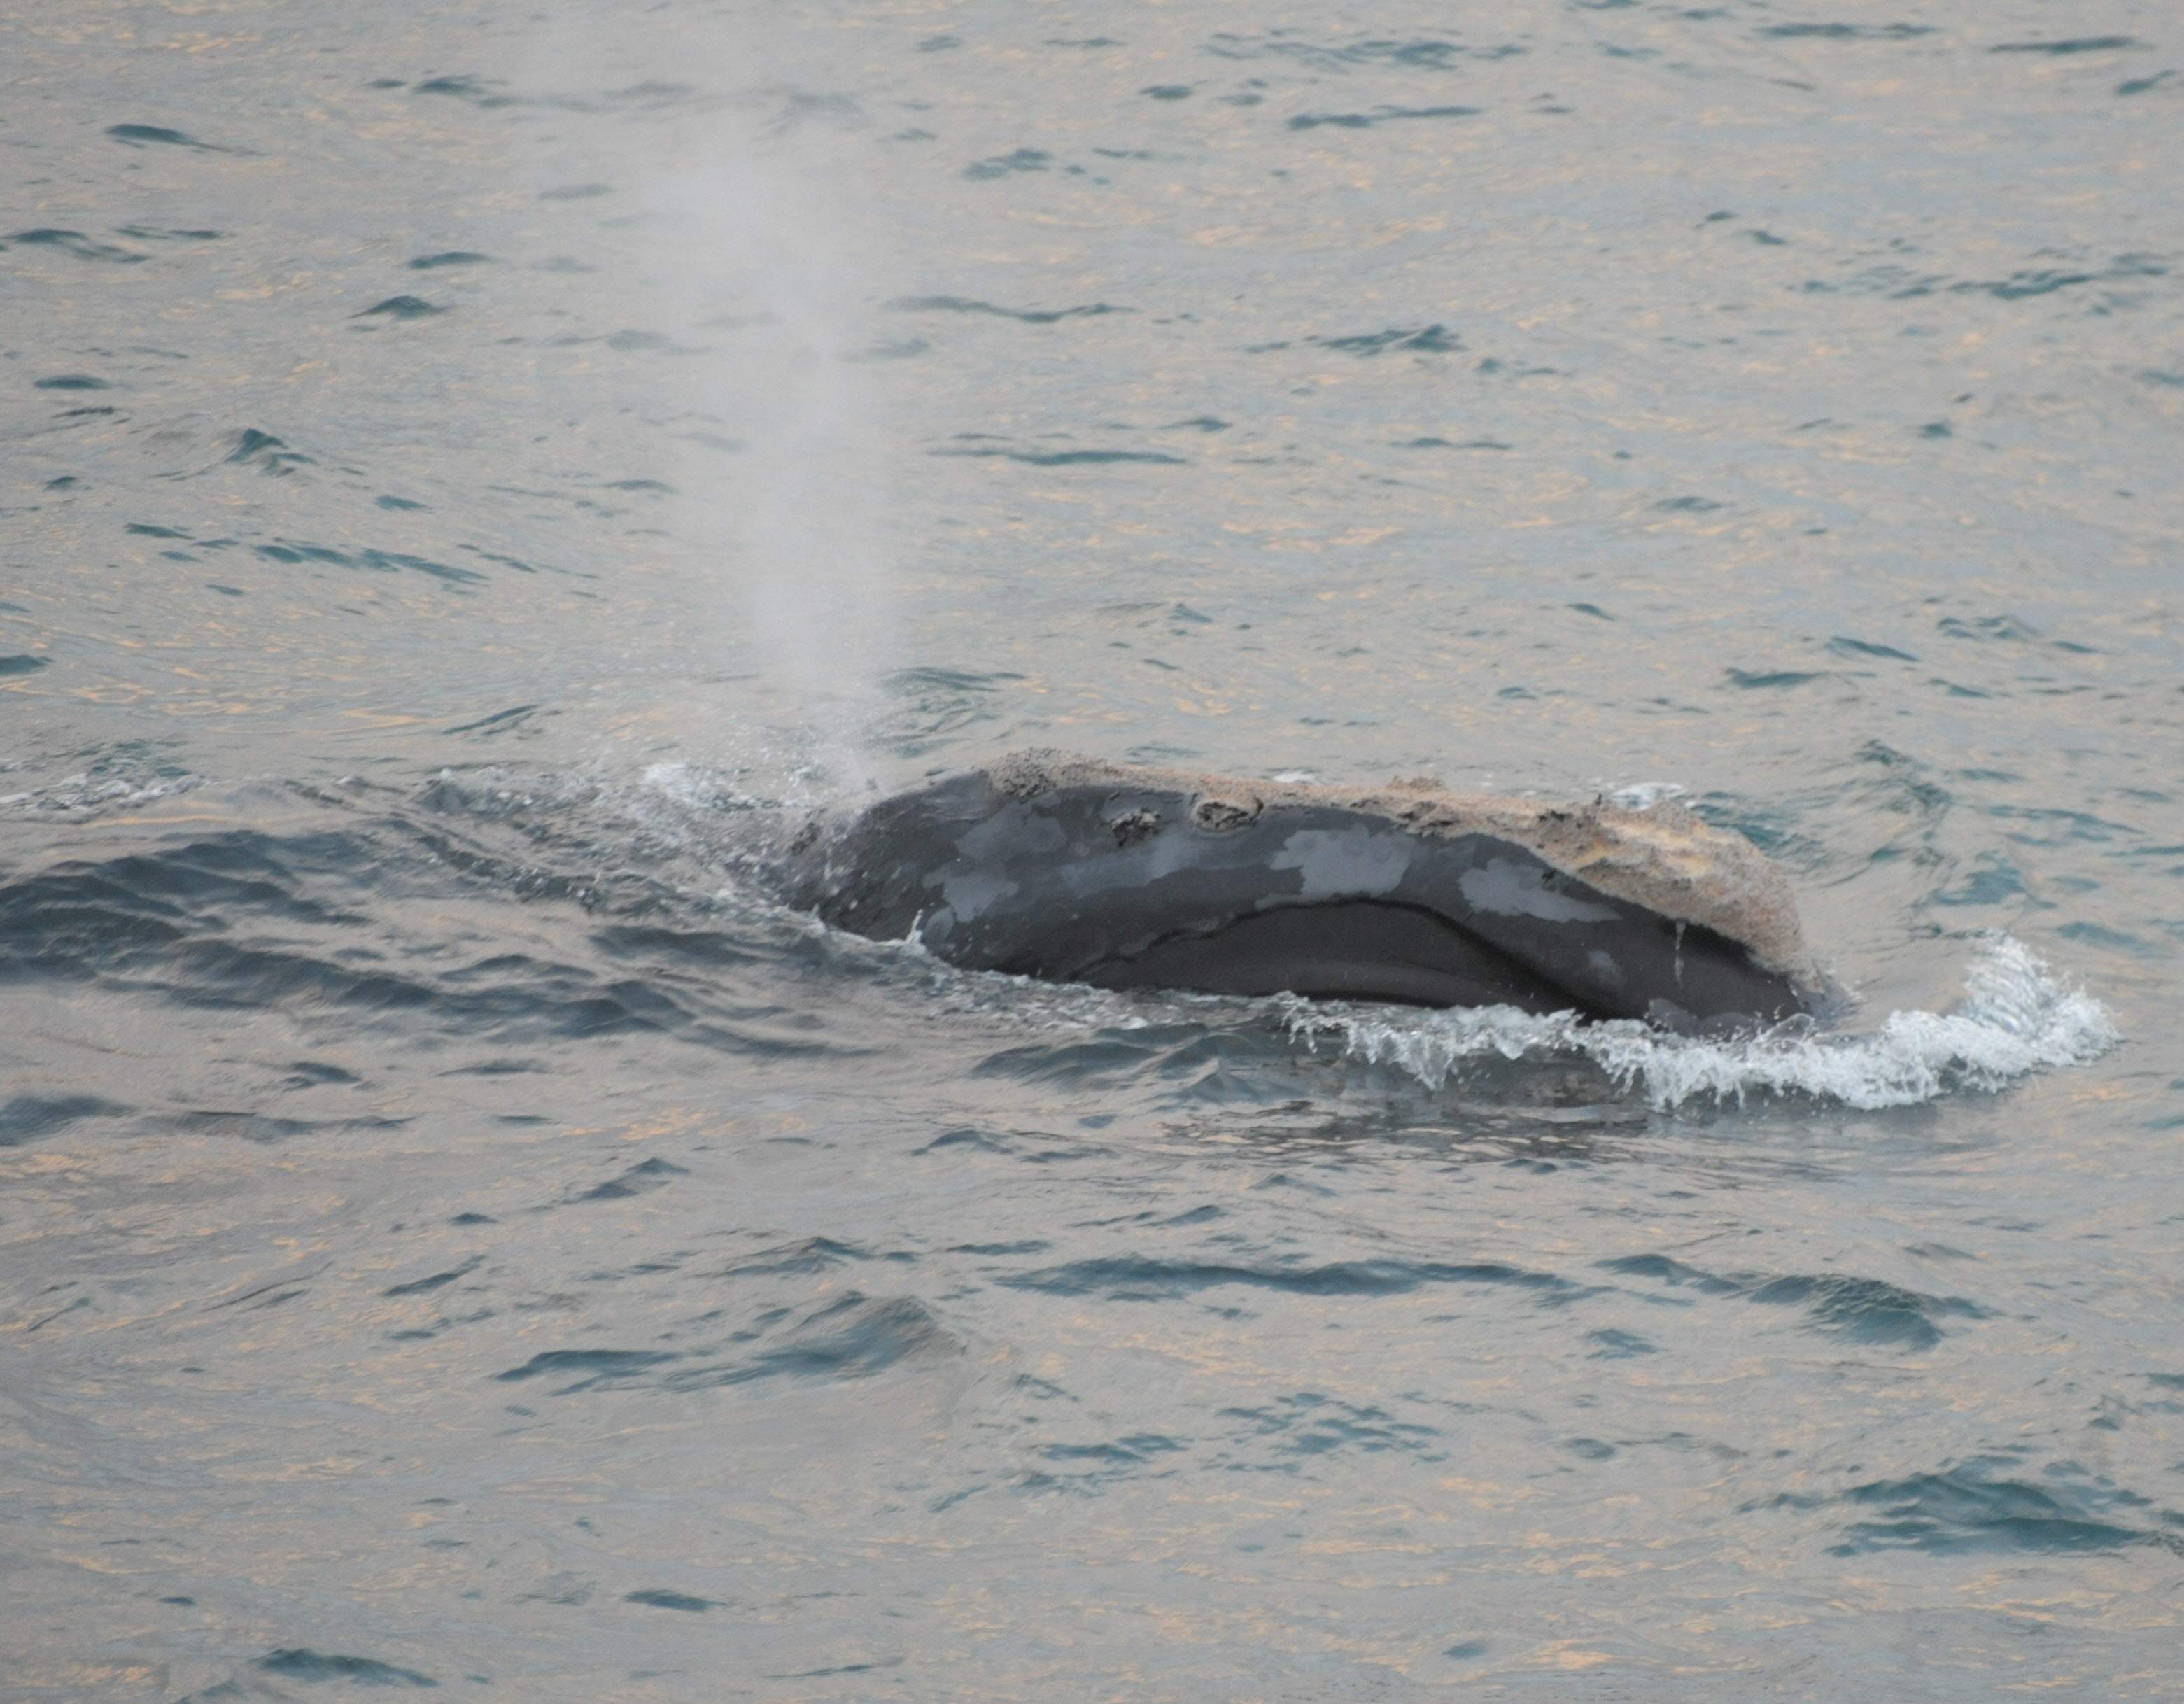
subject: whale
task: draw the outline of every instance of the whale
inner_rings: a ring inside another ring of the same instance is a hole
[[[1751,841],[1669,800],[1643,806],[1453,793],[1428,778],[1359,788],[1211,776],[1042,750],[1019,753],[845,812],[819,813],[804,822],[788,844],[789,901],[838,928],[874,939],[914,941],[935,957],[964,968],[1103,988],[1574,1012],[1591,1020],[1631,1019],[1681,1033],[1726,1033],[1826,1015],[1837,993],[1805,945],[1787,880]]]

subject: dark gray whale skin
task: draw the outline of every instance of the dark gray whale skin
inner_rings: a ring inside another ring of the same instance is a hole
[[[1769,1025],[1808,1011],[1807,994],[1734,938],[1599,892],[1522,846],[1489,833],[1421,834],[1382,816],[1325,805],[1270,804],[1252,816],[1157,786],[1064,785],[1025,798],[973,771],[875,804],[844,825],[805,832],[794,854],[791,901],[839,928],[876,939],[916,938],[933,955],[958,966],[1117,989],[1150,987],[1254,996],[1277,993],[1443,1007],[1507,1004],[1535,1014],[1572,1010],[1594,1018],[1638,1018],[1685,1033]]]

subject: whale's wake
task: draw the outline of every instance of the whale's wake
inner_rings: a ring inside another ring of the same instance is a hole
[[[1953,1090],[1992,1091],[2035,1072],[2086,1063],[2115,1044],[2120,1036],[2107,1011],[2095,998],[2058,982],[2033,952],[2012,937],[1990,936],[1968,972],[1964,1000],[1952,1011],[1897,1011],[1869,1033],[1832,1036],[1797,1022],[1754,1036],[1722,1039],[1670,1035],[1635,1021],[1584,1022],[1573,1012],[1533,1016],[1506,1006],[1405,1013],[1285,998],[1278,1002],[1287,1033],[1312,1048],[1329,1041],[1353,1057],[1397,1066],[1435,1089],[1484,1060],[1582,1056],[1605,1071],[1620,1094],[1639,1094],[1662,1111],[1702,1100],[1743,1102],[1750,1094],[1803,1095],[1864,1111],[1925,1103]]]

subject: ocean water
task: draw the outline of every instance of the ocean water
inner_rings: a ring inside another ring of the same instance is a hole
[[[434,1695],[530,1701],[2184,1698],[2184,43],[2173,8],[2126,0],[1270,8],[1233,3],[66,3],[0,19],[0,1699],[178,1701]],[[967,973],[783,910],[770,879],[783,824],[1032,743],[1235,772],[1685,799],[1778,859],[1853,1010],[1832,1030],[1706,1044],[1554,1018],[1095,993]]]

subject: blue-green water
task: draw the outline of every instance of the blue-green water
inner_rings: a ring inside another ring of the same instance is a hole
[[[872,6],[67,5],[0,28],[0,1698],[333,1698],[365,1687],[526,1700],[2164,1699],[2184,1696],[2184,39],[2153,4],[1561,5],[1289,12],[1223,4]],[[1556,791],[1676,790],[1777,857],[1855,1011],[1836,1034],[1708,1048],[1516,1018],[1095,994],[972,975],[825,930],[770,900],[768,838],[786,809],[846,799],[1034,743],[1228,771]]]

